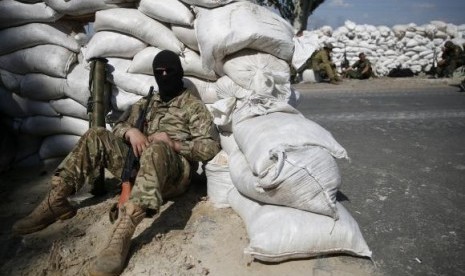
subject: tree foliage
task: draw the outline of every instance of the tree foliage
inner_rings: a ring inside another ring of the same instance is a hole
[[[257,4],[265,6],[273,7],[279,12],[281,16],[292,24],[297,31],[301,31],[306,29],[307,23],[308,18],[318,6],[326,0],[256,0]]]

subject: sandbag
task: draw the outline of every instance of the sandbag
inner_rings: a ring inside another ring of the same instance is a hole
[[[279,177],[272,181],[275,183],[265,183],[255,175],[253,173],[243,153],[237,150],[229,156],[230,174],[234,185],[240,193],[248,197],[257,201],[270,204],[286,206],[328,216],[338,220],[338,215],[336,207],[336,194],[341,182],[341,178],[337,164],[333,157],[324,149],[320,147],[305,147],[307,148],[286,152]]]
[[[70,15],[74,16],[91,15],[100,10],[117,8],[120,7],[133,7],[135,3],[128,1],[117,3],[108,3],[104,0],[65,0],[67,1],[59,0],[44,0],[44,2],[55,10],[62,14]]]
[[[91,58],[105,57],[133,58],[137,53],[141,51],[147,47],[146,43],[134,37],[124,34],[116,32],[110,31],[99,31],[93,35],[91,39],[86,46],[82,49],[84,57],[88,62]]]
[[[17,91],[19,90],[21,81],[23,77],[23,75],[10,72],[6,70],[0,69],[0,85],[6,88],[7,90],[12,91]]]
[[[214,207],[219,208],[225,208],[229,207],[228,194],[230,190],[234,188],[233,184],[230,177],[229,172],[228,156],[225,151],[221,150],[216,156],[205,165],[205,172],[207,179],[207,190],[208,200],[212,202]]]
[[[56,135],[52,135],[45,138],[42,143],[39,151],[39,155],[40,159],[47,159],[57,157],[63,157],[69,154],[69,153],[74,147],[80,139],[80,136],[63,134]]]
[[[76,40],[71,36],[48,24],[36,23],[31,23],[24,25],[5,29],[0,31],[0,39],[2,42],[0,45],[0,55],[6,54],[14,51],[39,45],[50,44],[58,45],[66,48],[74,52],[78,53],[80,49],[80,46]]]
[[[230,3],[235,1],[237,0],[180,0],[183,2],[191,5],[205,7],[212,8],[222,6]]]
[[[199,52],[199,49],[198,42],[195,29],[192,27],[184,26],[172,25],[171,28],[176,37],[184,44],[189,48],[198,52]]]
[[[117,86],[123,90],[127,92],[132,93],[143,96],[147,96],[151,85],[154,87],[154,91],[157,92],[158,88],[154,77],[149,75],[128,73],[127,71],[130,65],[131,60],[118,58],[108,58],[108,64],[110,71],[106,79],[111,83]]]
[[[57,12],[57,11],[51,8],[43,2],[30,4],[22,3],[18,1],[12,0],[2,0],[0,3],[0,14],[3,16],[0,16],[0,29],[3,29],[9,27],[22,25],[27,23],[36,22],[55,22],[64,15]]]
[[[70,98],[62,98],[64,99],[52,100],[51,99],[50,104],[56,112],[62,115],[74,117],[86,120],[90,119],[89,118],[87,112],[87,107],[82,105],[76,101]]]
[[[184,86],[189,89],[200,99],[201,99],[203,103],[210,104],[215,102],[219,99],[218,98],[216,91],[216,83],[207,81],[194,77],[187,76],[183,78]]]
[[[52,107],[48,102],[33,101],[6,90],[0,87],[0,108],[1,112],[9,116],[14,117],[24,117],[36,115],[53,116],[57,116],[59,115]]]
[[[235,53],[225,58],[223,69],[226,75],[228,76],[236,83],[240,86],[248,90],[251,90],[258,94],[263,94],[270,95],[283,100],[289,97],[291,93],[289,80],[290,78],[290,69],[288,63],[269,54],[263,53],[253,50],[246,49]]]
[[[141,0],[138,5],[138,10],[150,17],[163,22],[172,24],[189,26],[193,26],[194,16],[187,6],[181,2],[177,0]]]
[[[16,51],[9,54],[3,55],[0,56],[0,67],[11,72],[19,74],[36,73],[41,73],[56,77],[66,77],[71,67],[71,65],[77,61],[77,54],[61,46],[47,44],[49,45],[41,45]]]
[[[262,95],[253,95],[241,106],[237,107],[233,115],[233,131],[235,139],[239,147],[246,157],[251,168],[254,174],[263,179],[265,183],[271,183],[270,179],[274,179],[279,176],[285,157],[286,152],[298,148],[303,148],[309,146],[319,146],[326,149],[330,154],[336,158],[348,158],[346,150],[335,140],[331,133],[318,124],[306,118],[297,110],[291,106],[272,97],[266,97]]]
[[[46,136],[60,134],[69,134],[81,136],[88,130],[89,126],[89,122],[85,120],[80,119],[68,116],[57,117],[41,116],[31,116],[26,118],[21,122],[20,127],[20,131],[23,133],[41,136]]]
[[[250,96],[253,92],[254,91],[248,90],[240,86],[232,80],[229,76],[225,75],[218,79],[216,83],[217,83],[217,93],[219,98],[222,99],[233,97],[240,99]]]
[[[125,111],[130,108],[133,104],[139,100],[143,96],[132,93],[127,92],[120,88],[116,86],[112,86],[111,104],[113,109],[119,111]]]
[[[180,42],[169,28],[163,24],[147,16],[135,9],[116,8],[116,9],[105,10],[96,12],[95,16],[94,31],[104,31],[104,30],[121,32],[137,38],[151,45],[164,50],[170,50],[180,55],[184,49],[184,45]]]
[[[206,9],[197,7],[193,10],[196,14],[195,27],[199,43],[199,47],[204,67],[212,69],[220,76],[224,75],[222,66],[223,58],[228,55],[236,52],[245,48],[249,48],[265,52],[271,54],[288,62],[291,61],[294,49],[294,44],[292,40],[293,34],[293,29],[290,24],[277,14],[259,5],[248,2],[238,2],[213,9]]]
[[[267,262],[280,262],[293,259],[297,259],[324,255],[342,253],[370,258],[372,254],[361,232],[358,224],[342,204],[336,203],[339,214],[339,220],[335,221],[329,217],[288,207],[260,204],[241,195],[237,190],[233,189],[228,193],[228,199],[231,206],[241,217],[245,223],[250,244],[244,250],[245,255]]]

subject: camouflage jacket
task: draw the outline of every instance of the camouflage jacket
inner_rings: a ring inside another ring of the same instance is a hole
[[[461,58],[462,53],[462,49],[460,46],[456,45],[454,45],[453,48],[447,50],[443,52],[442,57],[442,59],[446,60],[446,62],[457,61]]]
[[[331,57],[325,49],[321,49],[321,50],[315,52],[314,55],[313,54],[311,58],[312,62],[312,66],[313,70],[319,70],[320,63],[321,64],[327,64],[332,65]]]
[[[366,59],[363,61],[359,60],[355,62],[352,66],[352,68],[356,69],[357,71],[361,73],[367,66],[369,66],[369,70],[368,68],[367,72],[370,72],[371,68],[371,62],[367,59]]]
[[[174,140],[182,143],[180,154],[190,161],[206,161],[214,157],[220,149],[219,142],[215,139],[213,122],[212,116],[202,101],[193,95],[191,91],[187,90],[167,103],[163,103],[158,94],[153,95],[145,120],[143,133],[147,136],[157,132],[165,132]],[[137,102],[120,117],[113,129],[113,133],[119,138],[124,139],[124,135],[128,129],[132,128],[136,123],[138,117],[146,103],[147,99],[144,97]]]

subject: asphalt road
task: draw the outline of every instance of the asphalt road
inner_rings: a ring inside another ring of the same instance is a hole
[[[298,108],[306,117],[318,123],[331,132],[336,139],[348,151],[351,161],[338,160],[342,178],[339,198],[357,221],[373,254],[373,260],[377,271],[383,275],[465,275],[465,93],[460,93],[456,87],[444,85],[440,87],[400,89],[353,90],[340,91],[336,89],[313,91],[310,86],[297,88],[301,93],[301,101]]]

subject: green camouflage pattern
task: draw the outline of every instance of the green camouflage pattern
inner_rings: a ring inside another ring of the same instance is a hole
[[[313,68],[314,72],[319,72],[326,76],[331,80],[334,80],[336,77],[335,66],[331,59],[330,55],[328,53],[325,49],[322,49],[318,51],[311,57],[312,66],[312,70]]]
[[[151,107],[147,113],[143,131],[147,136],[156,132],[165,132],[174,140],[178,141],[183,145],[179,154],[163,142],[155,142],[145,149],[139,161],[140,165],[131,195],[130,200],[137,205],[158,211],[163,199],[183,193],[188,188],[191,166],[191,162],[204,162],[214,157],[220,150],[219,143],[215,135],[212,117],[203,102],[193,95],[190,91],[187,90],[167,103],[162,102],[158,95],[154,95],[150,104]],[[134,125],[147,99],[142,98],[123,114],[114,127],[112,132],[102,127],[91,128],[83,135],[75,147],[57,168],[56,175],[61,176],[66,184],[75,186],[77,192],[86,183],[94,183],[94,179],[98,176],[100,166],[105,167],[110,173],[119,178],[122,172],[129,146],[124,140],[124,133]]]

